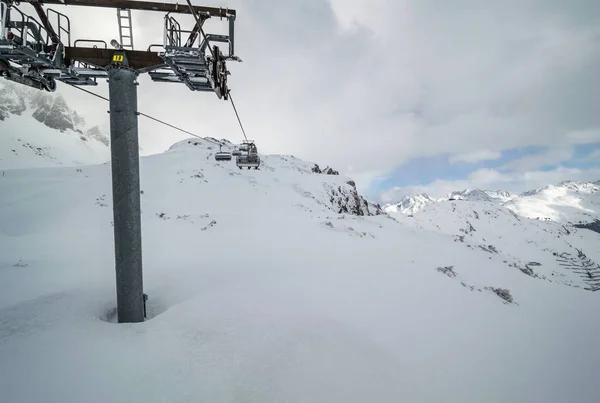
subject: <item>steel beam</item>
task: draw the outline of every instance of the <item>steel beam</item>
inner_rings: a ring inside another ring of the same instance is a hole
[[[30,3],[40,3],[44,4],[86,6],[110,8],[126,8],[134,10],[156,11],[163,12],[190,14],[191,12],[188,6],[184,4],[178,4],[144,1],[122,0],[25,0]],[[208,13],[213,16],[226,17],[236,15],[236,10],[213,7],[197,6],[193,6],[195,13]]]
[[[114,49],[95,48],[83,47],[65,47],[65,59],[72,61],[80,61],[99,68],[104,68],[109,65],[115,52]],[[159,57],[157,52],[124,50],[129,62],[128,66],[136,70],[157,68],[164,65],[164,61]]]
[[[47,31],[51,39],[54,46],[58,46],[60,42],[59,36],[52,26],[50,22],[46,13],[40,3],[36,1],[32,1],[34,2],[30,2],[34,8],[38,15],[44,27]]]

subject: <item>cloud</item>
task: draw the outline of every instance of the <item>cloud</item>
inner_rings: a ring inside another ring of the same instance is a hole
[[[577,144],[583,144],[600,142],[600,127],[595,127],[595,128],[567,133],[566,137],[566,141],[570,143]]]
[[[449,159],[450,164],[462,163],[474,164],[480,162],[500,159],[502,155],[500,152],[495,152],[487,150],[476,151],[476,152],[453,155]]]
[[[473,188],[494,190],[499,189],[520,193],[534,188],[567,180],[582,181],[597,181],[600,177],[600,167],[588,169],[567,168],[560,166],[554,170],[502,173],[493,169],[483,169],[472,172],[467,178],[460,180],[437,180],[425,185],[396,187],[382,193],[381,200],[385,203],[393,202],[408,194],[425,193],[433,197],[440,197],[455,190]]]
[[[571,160],[575,154],[573,147],[562,147],[560,148],[551,148],[541,153],[528,155],[522,157],[514,160],[498,168],[502,170],[508,170],[521,172],[525,172],[548,166],[553,166],[563,162]]]
[[[581,158],[585,161],[588,161],[593,162],[600,163],[600,148],[593,150],[592,152],[583,158]]]

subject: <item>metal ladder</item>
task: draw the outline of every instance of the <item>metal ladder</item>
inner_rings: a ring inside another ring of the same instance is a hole
[[[120,40],[120,44],[122,48],[126,49],[133,50],[133,36],[131,14],[131,9],[126,9],[118,8],[117,11],[119,30]]]

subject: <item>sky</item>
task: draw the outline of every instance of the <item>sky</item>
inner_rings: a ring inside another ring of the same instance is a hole
[[[378,202],[392,202],[409,193],[424,192],[436,197],[460,188],[504,189],[517,192],[564,180],[600,180],[600,23],[600,3],[596,0],[536,0],[516,1],[458,0],[441,2],[429,0],[242,0],[199,2],[193,4],[236,8],[236,53],[244,62],[229,62],[229,86],[249,138],[254,139],[261,153],[288,154],[329,166],[353,178],[362,192]],[[143,75],[138,88],[139,110],[200,135],[242,141],[242,134],[230,104],[209,93],[193,93],[181,84],[154,83]],[[71,16],[72,38],[117,38],[116,10],[53,6]],[[163,13],[133,12],[134,44],[137,50],[162,41]],[[145,153],[162,152],[173,143],[189,136],[140,118],[140,137]],[[107,103],[63,85],[57,91],[73,101],[91,123],[108,123]],[[225,24],[216,19],[207,23],[206,32],[224,33]],[[175,16],[185,29],[192,28],[192,16]],[[94,91],[106,96],[109,88],[102,82]]]

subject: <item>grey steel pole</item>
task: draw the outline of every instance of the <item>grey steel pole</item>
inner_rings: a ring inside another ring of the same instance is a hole
[[[127,68],[119,67],[110,67],[108,71],[110,107],[111,155],[113,199],[114,233],[118,322],[144,322],[144,307],[142,261],[141,225],[139,162],[137,105],[137,85],[135,72]]]

